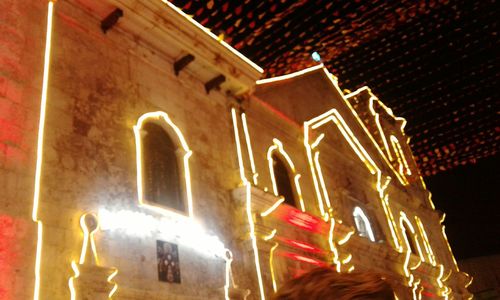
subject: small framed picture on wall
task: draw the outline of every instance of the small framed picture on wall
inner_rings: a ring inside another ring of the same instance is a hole
[[[178,246],[175,244],[163,241],[157,240],[157,253],[158,273],[158,277],[159,281],[173,283],[181,283]]]

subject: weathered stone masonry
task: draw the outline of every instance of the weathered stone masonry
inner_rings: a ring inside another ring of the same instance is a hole
[[[400,299],[468,298],[465,286],[469,279],[457,269],[443,234],[439,213],[434,210],[412,157],[399,119],[395,118],[379,103],[375,107],[385,132],[380,131],[368,106],[373,96],[367,89],[350,95],[335,88],[333,76],[319,66],[292,77],[257,83],[261,69],[218,40],[170,5],[157,1],[112,0],[108,1],[68,0],[54,2],[5,0],[0,3],[0,298],[5,299],[42,299],[133,299],[263,299],[289,278],[318,265],[333,265],[343,272],[371,269],[382,273],[394,283]],[[163,111],[179,129],[192,152],[189,162],[194,219],[185,219],[139,205],[138,197],[136,141],[133,128],[145,113]],[[109,212],[129,212],[180,232],[184,224],[195,222],[233,253],[229,271],[227,258],[204,254],[205,245],[200,241],[194,248],[177,236],[170,241],[179,245],[181,284],[158,281],[156,240],[164,240],[168,228],[148,228],[132,219],[127,223],[137,231],[96,229],[95,233],[85,234],[93,225],[93,218],[80,220],[84,213],[93,214],[102,225],[110,220],[99,220],[103,209]],[[287,167],[296,206],[282,204],[273,182],[271,153],[280,156]],[[54,11],[46,107],[40,107],[48,3],[53,3]],[[333,109],[337,110],[345,125],[330,123],[309,129],[311,141],[305,144],[305,124]],[[366,212],[376,238],[375,243],[360,235],[352,214],[357,205]],[[410,251],[405,241],[400,212],[405,212],[415,232],[410,238],[421,247],[422,258]],[[124,14],[105,34],[101,29],[101,21],[118,7]],[[354,148],[363,148],[381,174],[378,178],[360,159]],[[33,201],[36,162],[40,163],[40,196]],[[37,139],[41,109],[46,113],[41,145]],[[173,65],[188,55],[195,57],[176,74]],[[391,143],[385,144],[383,138],[392,136],[400,142],[401,150]],[[426,235],[421,235],[415,216],[422,221]],[[351,131],[359,144],[354,146],[345,128]],[[404,155],[407,165],[406,170],[396,155]],[[387,177],[392,177],[381,190],[380,183]],[[317,147],[307,152],[315,138]],[[388,219],[387,208],[395,219]]]

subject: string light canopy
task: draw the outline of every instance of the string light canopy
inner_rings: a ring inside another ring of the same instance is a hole
[[[479,159],[495,155],[497,151],[500,129],[497,116],[499,99],[498,78],[498,7],[493,0],[476,1],[456,0],[397,1],[305,0],[232,1],[226,0],[191,1],[170,0],[177,6],[259,65],[265,69],[265,77],[279,76],[318,64],[319,59],[338,78],[342,88],[352,90],[366,85],[399,116],[407,118],[406,134],[412,137],[411,146],[422,174],[427,176],[459,166],[474,163]]]

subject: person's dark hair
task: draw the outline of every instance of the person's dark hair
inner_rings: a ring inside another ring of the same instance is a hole
[[[390,284],[379,275],[375,273],[367,272],[337,273],[334,269],[326,267],[321,267],[313,270],[284,284],[273,296],[271,300],[358,300],[362,299],[379,300],[395,300],[393,289]]]

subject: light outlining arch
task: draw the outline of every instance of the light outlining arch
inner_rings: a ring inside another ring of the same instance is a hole
[[[41,261],[43,241],[43,223],[39,218],[38,213],[40,198],[40,189],[43,157],[44,135],[45,129],[48,87],[48,83],[49,77],[51,52],[52,34],[54,10],[55,0],[49,0],[47,8],[47,18],[45,44],[43,66],[42,89],[40,103],[40,111],[38,132],[37,139],[36,162],[35,171],[32,219],[37,225],[37,238],[35,262],[34,274],[35,278],[33,299],[38,300],[40,296],[41,268]]]
[[[382,171],[377,165],[355,136],[339,112],[335,109],[331,109],[323,114],[308,121],[304,122],[304,144],[312,176],[319,208],[322,215],[326,217],[329,213],[326,208],[330,209],[331,205],[321,169],[319,161],[319,151],[317,148],[325,136],[322,132],[316,139],[312,135],[312,130],[316,130],[324,125],[333,123],[339,130],[352,149],[371,174],[376,175],[376,186],[392,237],[394,248],[398,251],[402,251],[400,240],[396,228],[397,226],[392,213],[389,203],[389,197],[386,190],[391,179],[389,176],[383,177]],[[336,79],[332,79],[332,75],[325,69],[323,69],[328,77],[336,88]]]
[[[353,216],[355,217],[356,225],[357,227],[357,221],[356,217],[357,217],[361,218],[362,222],[363,222],[368,235],[368,237],[370,240],[370,241],[374,242],[376,241],[375,238],[370,222],[368,218],[364,212],[360,207],[356,206],[353,211]]]
[[[413,226],[405,213],[401,210],[399,220],[400,228],[403,234],[402,235],[406,250],[405,259],[403,264],[403,268],[404,274],[407,279],[408,286],[413,287],[413,291],[416,291],[417,287],[420,283],[420,279],[416,279],[414,275],[410,272],[416,269],[420,266],[421,262],[425,261],[418,240],[416,236],[416,232]],[[420,259],[415,266],[409,266],[412,251],[410,245],[408,234],[412,235],[414,243],[420,257]],[[414,298],[415,300],[419,299],[415,297],[417,294],[414,293]],[[408,228],[410,232],[406,232],[406,228]]]
[[[256,171],[256,165],[255,167],[254,157],[251,144],[251,140],[248,127],[246,115],[247,114],[243,113],[241,115],[242,125],[245,137],[250,163],[251,168],[253,176],[252,177],[254,186],[258,184],[258,175],[259,175]]]
[[[396,117],[393,113],[391,109],[385,106],[371,91],[369,87],[365,86],[360,88],[354,92],[344,95],[339,86],[337,78],[330,74],[330,79],[332,83],[344,100],[345,104],[347,105],[358,122],[372,142],[375,147],[378,151],[381,157],[389,168],[393,171],[393,173],[401,184],[404,186],[408,185],[408,181],[403,177],[399,173],[397,170],[395,170],[388,157],[390,155],[386,155],[363,122],[356,111],[352,106],[348,99],[353,97],[359,94],[364,91],[366,91],[371,95],[370,102],[370,111],[374,118],[377,123],[377,127],[381,129],[380,118],[381,117],[377,117],[378,113],[376,113],[373,107],[373,103],[376,101],[385,109],[388,114],[401,124],[400,128],[402,133],[404,130],[404,128],[407,122],[404,118]],[[383,139],[387,144],[387,138],[386,140],[385,135]],[[324,71],[328,74],[330,73],[327,70]],[[383,128],[380,133],[384,132]]]
[[[289,155],[286,152],[281,141],[275,138],[273,140],[273,145],[268,148],[267,155],[268,165],[273,188],[273,192],[275,196],[279,196],[279,193],[276,181],[273,164],[274,160],[272,155],[276,152],[280,155],[277,155],[284,158],[288,166],[287,168],[293,175],[293,184],[295,188],[295,193],[298,198],[301,210],[305,213],[305,207],[303,199],[299,180],[302,174],[297,173],[293,162]],[[292,185],[291,181],[289,185]]]
[[[395,153],[399,166],[398,171],[402,177],[409,176],[412,174],[412,173],[409,167],[408,162],[401,146],[398,139],[393,135],[391,135],[390,138],[391,143]]]
[[[426,250],[428,260],[434,267],[437,264],[435,256],[431,246],[429,240],[428,236],[422,222],[418,216],[415,216],[415,221],[419,230],[420,236],[421,236],[423,241],[424,247]]]
[[[192,153],[181,131],[171,120],[167,113],[160,111],[155,112],[149,112],[142,115],[138,120],[137,124],[133,127],[135,136],[136,148],[137,180],[138,198],[140,206],[152,209],[164,214],[173,214],[177,216],[182,216],[182,214],[169,208],[154,205],[145,201],[143,187],[144,187],[143,178],[143,161],[142,157],[143,153],[142,138],[143,136],[141,131],[144,124],[148,122],[153,122],[158,125],[159,125],[168,133],[170,137],[175,136],[178,142],[177,145],[182,152],[182,172],[184,176],[184,180],[185,184],[184,189],[184,195],[187,203],[187,216],[191,218],[193,217],[193,209],[191,185],[191,179],[189,165],[189,158],[191,157]]]
[[[251,182],[248,181],[245,175],[241,146],[239,135],[238,123],[237,120],[236,109],[231,107],[231,113],[237,153],[241,183],[245,190],[245,207],[247,219],[249,227],[249,232],[252,248],[254,255],[254,261],[258,284],[260,296],[260,300],[265,300],[264,286],[263,282],[258,249],[257,244],[257,237],[252,209],[252,191],[251,193],[252,186]]]
[[[403,238],[404,238],[407,249],[411,251],[410,247],[410,243],[408,239],[408,234],[411,234],[415,243],[416,248],[421,261],[425,261],[425,258],[421,249],[417,233],[414,227],[409,219],[405,213],[405,212],[401,211],[400,214],[400,228],[403,233]],[[410,233],[405,232],[407,227],[410,231]]]

